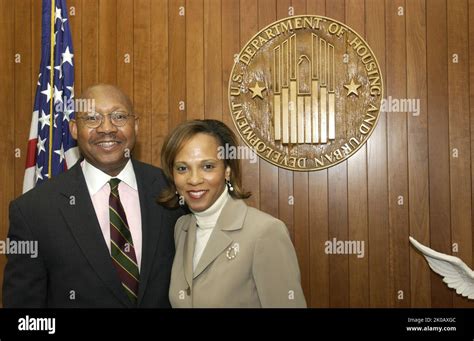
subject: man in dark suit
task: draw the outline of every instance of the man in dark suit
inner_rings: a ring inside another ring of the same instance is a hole
[[[130,154],[134,147],[138,128],[138,117],[134,116],[131,102],[125,94],[114,86],[101,84],[91,87],[84,92],[83,99],[93,100],[94,110],[78,113],[76,119],[70,122],[71,135],[77,140],[84,159],[80,160],[68,171],[40,185],[11,202],[9,240],[38,242],[38,254],[36,258],[26,254],[9,254],[4,274],[3,293],[3,307],[63,307],[86,308],[169,307],[168,293],[171,267],[174,255],[173,231],[176,219],[184,213],[180,210],[167,210],[155,202],[166,181],[160,169],[131,159]]]

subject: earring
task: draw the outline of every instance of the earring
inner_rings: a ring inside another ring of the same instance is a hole
[[[235,191],[234,190],[234,189],[230,181],[231,180],[226,179],[226,185],[228,186],[228,190],[231,192]]]

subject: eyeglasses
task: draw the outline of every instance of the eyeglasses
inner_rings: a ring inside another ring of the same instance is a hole
[[[97,128],[101,125],[105,118],[105,116],[110,116],[110,120],[113,125],[117,127],[121,127],[125,125],[131,117],[135,117],[135,115],[126,113],[127,112],[120,112],[116,111],[108,114],[103,114],[95,112],[90,112],[83,116],[77,117],[82,120],[83,120],[86,126],[90,128]]]

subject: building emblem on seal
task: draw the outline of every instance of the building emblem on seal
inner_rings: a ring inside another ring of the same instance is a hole
[[[280,167],[297,171],[311,171],[330,167],[350,157],[366,142],[374,129],[378,120],[383,93],[383,81],[379,65],[371,49],[361,36],[346,25],[327,17],[307,15],[286,18],[273,23],[261,30],[245,45],[236,59],[230,76],[229,87],[229,103],[233,122],[244,142],[264,159]]]

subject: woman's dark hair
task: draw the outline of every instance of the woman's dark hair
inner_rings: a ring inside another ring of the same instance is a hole
[[[217,120],[208,119],[204,120],[197,120],[187,121],[179,125],[169,134],[164,143],[161,152],[161,165],[168,183],[168,185],[162,192],[157,199],[158,203],[166,207],[178,207],[178,197],[176,194],[176,189],[173,179],[173,170],[175,158],[186,142],[193,138],[196,134],[203,133],[214,137],[220,147],[226,148],[235,148],[237,151],[237,138],[230,128],[226,126],[223,122]],[[240,162],[238,158],[228,158],[227,153],[223,153],[223,159],[225,167],[229,166],[231,170],[230,181],[234,190],[228,192],[232,197],[238,199],[247,199],[252,193],[243,191],[241,185],[241,173]]]

